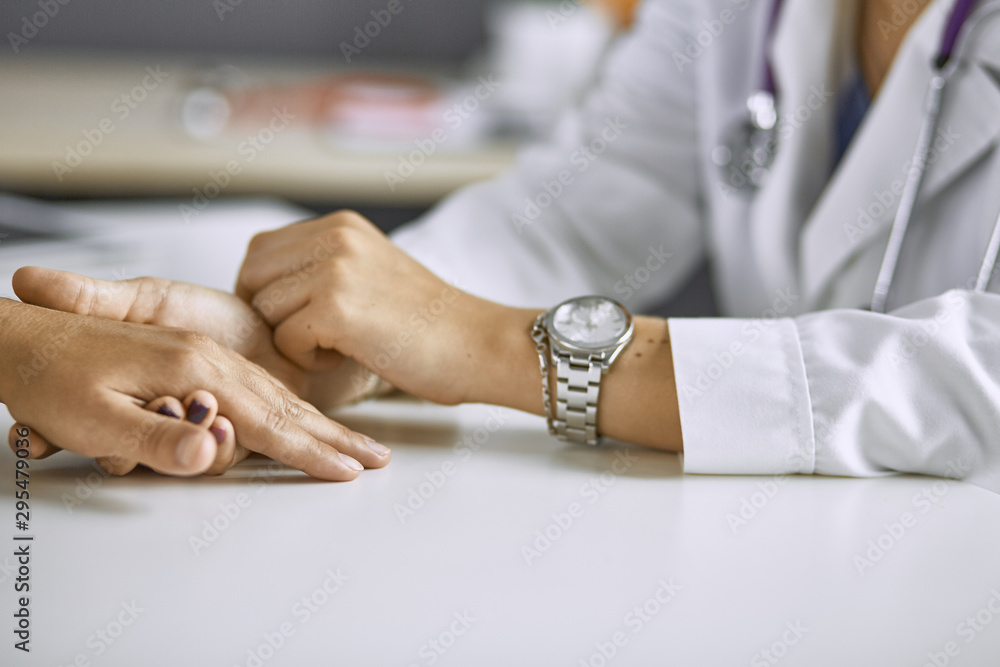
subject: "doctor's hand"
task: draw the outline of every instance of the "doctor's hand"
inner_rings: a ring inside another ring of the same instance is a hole
[[[368,221],[354,212],[340,212],[256,236],[251,243],[238,279],[237,294],[250,301],[274,328],[274,344],[285,355],[305,368],[334,368],[348,356],[401,389],[431,401],[446,404],[469,402],[490,403],[544,415],[537,348],[529,334],[539,310],[508,307],[470,295],[450,286],[400,249]],[[598,429],[603,435],[629,442],[678,451],[682,445],[667,321],[658,318],[636,317],[634,338],[602,383]],[[554,387],[555,371],[550,367],[549,384]]]
[[[453,404],[470,400],[477,367],[497,352],[487,345],[498,318],[511,309],[471,296],[449,285],[393,244],[380,230],[355,212],[341,212],[258,235],[251,242],[239,276],[236,293],[249,301],[274,329],[274,344],[288,358],[306,369],[335,369],[349,357],[402,390],[438,403]],[[527,341],[527,327],[522,333]]]
[[[320,415],[313,407],[297,399],[285,387],[301,388],[305,375],[272,347],[270,330],[249,308],[232,295],[192,285],[148,278],[113,283],[46,269],[26,268],[15,274],[14,289],[24,301],[59,310],[125,322],[107,322],[133,331],[139,339],[150,336],[152,327],[140,327],[133,323],[197,330],[201,335],[180,331],[158,332],[179,340],[175,362],[164,370],[153,349],[145,349],[138,340],[123,339],[121,354],[105,364],[105,370],[144,391],[131,395],[135,401],[147,402],[162,397],[186,397],[198,388],[209,391],[219,402],[219,412],[231,420],[241,445],[324,479],[352,479],[362,466],[381,467],[390,459],[385,448]],[[128,358],[153,359],[148,366],[132,366],[132,376],[121,377]],[[62,445],[52,426],[37,422],[29,425],[41,430],[54,444]],[[18,386],[9,406],[27,392]],[[89,330],[99,320],[85,319]],[[281,383],[257,364],[279,377]],[[157,390],[153,387],[174,387],[169,390]],[[237,447],[233,461],[241,455]],[[150,465],[171,472],[167,467]]]

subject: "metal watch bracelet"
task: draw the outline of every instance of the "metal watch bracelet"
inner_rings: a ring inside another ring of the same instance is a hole
[[[543,400],[550,434],[562,439],[589,445],[597,445],[596,419],[602,369],[602,361],[589,358],[575,357],[567,353],[560,353],[553,349],[543,325],[544,313],[536,319],[531,333],[539,356],[539,365],[542,378]],[[556,370],[557,388],[554,417],[552,413],[552,404],[549,387],[549,360]]]

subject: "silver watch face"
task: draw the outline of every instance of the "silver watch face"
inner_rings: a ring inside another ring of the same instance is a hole
[[[559,305],[551,315],[550,331],[563,340],[583,349],[599,350],[616,345],[628,330],[631,324],[628,312],[613,300],[597,296],[576,298]]]

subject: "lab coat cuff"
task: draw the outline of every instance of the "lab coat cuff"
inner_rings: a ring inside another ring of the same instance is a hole
[[[815,464],[813,425],[806,372],[796,325],[793,319],[670,319],[669,326],[683,440],[684,472],[708,474],[764,474],[813,473]]]

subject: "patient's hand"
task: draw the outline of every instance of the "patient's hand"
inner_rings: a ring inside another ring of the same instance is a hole
[[[119,282],[101,281],[66,272],[30,267],[18,270],[13,280],[16,293],[27,303],[77,314],[127,322],[192,330],[210,337],[222,346],[229,348],[262,367],[300,396],[307,393],[309,376],[279,353],[273,346],[270,327],[243,302],[231,294],[195,285],[153,278],[143,278]],[[379,467],[388,461],[388,452],[373,443],[349,438],[338,444],[338,449],[353,456],[368,467]],[[301,418],[315,430],[325,431],[317,419],[333,425],[308,404],[299,404],[314,415]],[[226,411],[239,430],[240,424],[233,414]],[[235,449],[233,461],[240,457],[240,449]],[[242,443],[253,449],[251,443]]]
[[[250,451],[236,443],[234,427],[228,419],[218,414],[218,403],[214,395],[203,390],[196,390],[182,400],[169,396],[162,396],[144,405],[144,410],[173,419],[182,420],[201,427],[209,432],[216,442],[215,458],[204,474],[217,475],[225,472],[248,455]],[[9,444],[13,450],[27,448],[30,459],[43,459],[61,450],[49,441],[44,436],[21,423],[17,423],[10,429]],[[97,456],[96,460],[104,470],[114,475],[126,475],[141,463],[137,458],[126,456],[120,451],[112,455]],[[152,469],[163,474],[171,474],[171,471],[158,467],[155,460],[145,462]]]
[[[349,358],[331,371],[305,371],[282,355],[274,346],[271,327],[242,300],[230,293],[184,282],[146,277],[117,282],[95,279],[67,272],[27,266],[16,273],[15,289],[23,302],[58,310],[107,319],[183,329],[207,335],[218,343],[233,350],[266,370],[296,394],[321,409],[326,410],[356,400],[364,388],[359,380],[367,377],[366,369]]]
[[[47,308],[105,319],[189,330],[206,335],[264,368],[296,393],[303,389],[305,380],[304,372],[281,355],[273,345],[270,327],[244,303],[232,294],[193,284],[148,277],[115,282],[100,280],[68,272],[26,266],[15,273],[14,288],[22,301]]]

